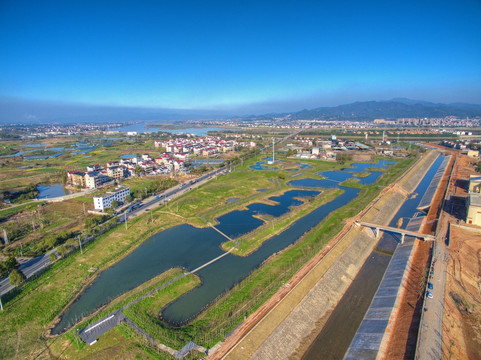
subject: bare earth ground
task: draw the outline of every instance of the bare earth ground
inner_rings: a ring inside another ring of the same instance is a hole
[[[443,324],[443,339],[442,350],[444,359],[481,359],[481,228],[472,227],[473,231],[463,227],[451,226],[449,257],[447,270]],[[450,185],[450,193],[457,197],[462,198],[467,196],[466,185],[470,174],[475,174],[472,164],[474,160],[463,155],[458,157],[457,165],[455,169],[455,178]],[[454,207],[451,211],[452,223],[464,224],[464,213]]]
[[[449,252],[450,257],[448,263],[445,298],[445,308],[443,322],[443,359],[481,359],[481,229],[472,231],[452,225]]]

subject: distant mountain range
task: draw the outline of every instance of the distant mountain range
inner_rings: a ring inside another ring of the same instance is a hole
[[[269,117],[274,118],[285,117],[289,115],[291,119],[304,119],[308,120],[319,119],[329,120],[336,119],[352,120],[356,121],[369,120],[380,118],[388,119],[405,118],[421,118],[425,117],[432,118],[449,116],[468,117],[472,117],[481,116],[481,105],[461,103],[456,103],[446,104],[400,98],[396,98],[388,101],[371,101],[359,102],[331,107],[321,107],[309,110],[305,109],[297,112],[277,114],[268,114]],[[262,115],[263,119],[268,115]]]
[[[91,123],[128,122],[136,121],[145,122],[183,122],[187,120],[205,120],[238,119],[246,120],[284,118],[297,119],[351,120],[355,121],[372,120],[377,118],[392,119],[406,117],[434,117],[457,116],[463,118],[481,116],[481,105],[458,103],[445,104],[402,98],[397,98],[386,101],[371,101],[359,102],[331,107],[320,107],[312,109],[286,113],[273,113],[245,116],[249,108],[256,108],[252,105],[240,106],[235,109],[182,109],[143,107],[115,106],[107,106],[86,104],[28,100],[0,97],[0,124],[41,124],[64,123]]]

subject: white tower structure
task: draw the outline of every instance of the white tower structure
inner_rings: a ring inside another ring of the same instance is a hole
[[[272,138],[272,160],[267,162],[269,163],[267,164],[273,164],[275,159],[274,158],[274,138]]]
[[[272,160],[273,164],[275,160],[274,155],[275,157],[274,152],[274,138],[272,138]]]

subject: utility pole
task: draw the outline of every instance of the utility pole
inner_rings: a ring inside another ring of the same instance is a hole
[[[124,219],[126,231],[128,228],[126,215],[126,212],[124,212]]]
[[[3,231],[4,243],[7,244],[8,244],[8,239],[6,230],[4,227]]]
[[[84,202],[83,204],[83,213],[85,214],[86,213],[85,204]]]
[[[83,253],[82,245],[81,241],[80,236],[76,237],[78,238],[79,245],[81,252],[82,255]]]
[[[3,307],[1,299],[1,295],[0,298],[0,310],[3,311],[4,310]]]

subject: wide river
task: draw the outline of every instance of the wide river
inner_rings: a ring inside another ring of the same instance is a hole
[[[191,271],[224,253],[219,246],[227,239],[211,228],[196,228],[186,224],[173,227],[152,236],[130,254],[116,264],[101,272],[97,278],[62,315],[61,320],[51,332],[56,335],[69,328],[82,318],[113,299],[172,267],[181,267]],[[185,323],[193,318],[219,296],[230,289],[247,276],[265,260],[273,254],[280,251],[296,241],[306,232],[321,222],[328,214],[352,201],[359,193],[358,189],[340,186],[339,183],[373,167],[384,168],[393,162],[381,161],[376,164],[356,164],[340,171],[331,171],[319,173],[327,179],[302,179],[290,181],[289,186],[298,187],[338,188],[344,190],[341,195],[296,221],[287,229],[264,243],[257,251],[246,257],[240,257],[229,254],[196,272],[202,279],[202,284],[168,305],[162,312],[163,319],[174,324]],[[236,238],[254,230],[264,223],[255,214],[266,214],[277,217],[290,211],[290,207],[299,206],[302,202],[297,199],[317,196],[321,191],[292,189],[281,196],[268,198],[279,204],[271,205],[256,203],[249,205],[247,210],[236,210],[218,218],[217,228],[231,238]],[[361,184],[373,184],[383,172],[373,171],[368,177],[357,178]]]

